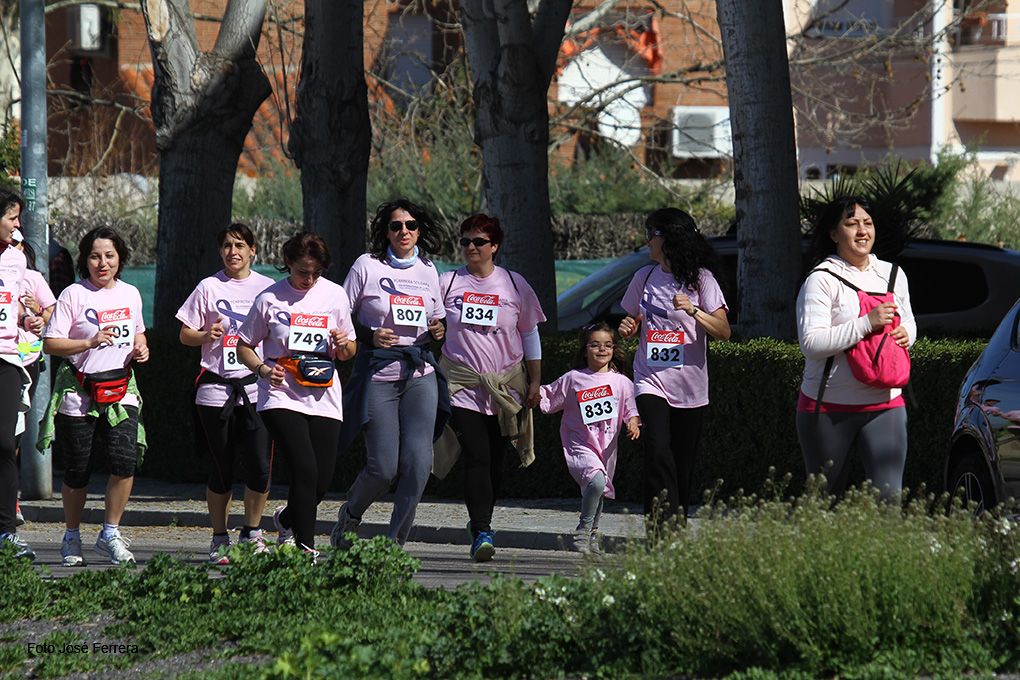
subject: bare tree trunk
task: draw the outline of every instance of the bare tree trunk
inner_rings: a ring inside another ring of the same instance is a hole
[[[487,211],[500,219],[506,232],[506,239],[500,253],[500,263],[522,274],[535,289],[549,322],[544,326],[551,331],[556,329],[556,292],[548,182],[548,144],[549,140],[547,92],[572,2],[568,0],[541,0],[532,19],[526,0],[488,0],[461,3],[460,10],[472,75],[476,122],[476,142],[482,149],[484,196]]]
[[[152,108],[160,157],[160,172],[154,320],[156,329],[170,331],[178,326],[174,314],[200,279],[215,270],[219,264],[214,238],[217,231],[230,224],[233,186],[237,163],[256,110],[272,91],[268,80],[255,60],[265,8],[265,0],[229,0],[215,47],[208,54],[198,51],[193,22],[187,0],[142,0],[155,74]]]
[[[793,114],[782,0],[717,0],[717,12],[724,52],[730,116],[734,148],[734,177],[738,249],[738,285],[741,293],[740,328],[744,337],[771,337],[789,339],[795,337],[794,308],[801,267],[798,184]]]
[[[298,88],[298,115],[292,125],[289,147],[301,172],[305,229],[323,235],[335,262],[327,275],[338,282],[343,280],[355,259],[365,251],[366,191],[371,134],[364,69],[363,0],[306,0],[301,79]]]

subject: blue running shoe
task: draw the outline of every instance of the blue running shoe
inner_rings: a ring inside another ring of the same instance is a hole
[[[471,558],[476,562],[486,562],[492,559],[495,552],[494,541],[492,532],[488,531],[481,531],[475,537],[470,552]]]

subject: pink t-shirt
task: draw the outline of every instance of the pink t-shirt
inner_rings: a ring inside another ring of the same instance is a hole
[[[634,362],[635,381],[638,395],[650,394],[664,398],[672,408],[693,408],[708,405],[707,331],[684,311],[673,308],[672,298],[681,291],[706,313],[711,314],[721,308],[728,308],[722,292],[714,276],[707,269],[700,269],[697,287],[681,286],[672,275],[656,264],[643,267],[636,272],[622,300],[622,307],[632,318],[643,312],[645,318],[638,333],[640,341]]]
[[[481,278],[469,273],[465,266],[457,270],[440,275],[440,288],[443,294],[447,322],[446,339],[442,351],[448,358],[466,364],[479,373],[501,372],[521,362],[524,356],[521,335],[530,331],[546,319],[536,294],[523,277],[497,266],[489,276]],[[451,406],[458,407],[490,415],[497,412],[492,398],[483,387],[459,390],[451,399]],[[464,305],[464,297],[468,296],[468,305]],[[512,391],[519,400],[520,395]]]
[[[1,250],[0,255],[0,354],[11,355],[17,355],[18,327],[18,321],[20,314],[18,306],[26,270],[26,259],[23,253],[13,246],[0,243]]]
[[[31,293],[40,307],[43,311],[52,306],[56,303],[56,299],[42,274],[36,270],[26,269],[22,289],[22,294]],[[42,341],[40,337],[29,331],[19,327],[18,338],[18,350],[24,365],[28,366],[38,360],[42,351]]]
[[[209,342],[201,346],[201,368],[229,379],[240,379],[252,374],[237,358],[236,347],[238,332],[256,296],[274,283],[273,279],[253,271],[245,279],[235,280],[221,271],[214,275],[203,279],[177,312],[176,318],[185,325],[195,330],[208,331],[217,320],[223,321],[225,331],[224,336],[216,343]],[[195,403],[204,406],[223,406],[230,392],[230,387],[223,385],[203,384],[198,387]],[[257,384],[252,384],[245,387],[249,400],[256,401],[258,392]]]
[[[347,292],[351,308],[359,323],[371,329],[388,328],[398,336],[396,346],[424,345],[431,341],[427,328],[428,321],[445,317],[446,312],[442,305],[437,271],[434,264],[425,262],[420,258],[411,266],[403,269],[397,268],[366,253],[359,257],[352,266],[342,286]],[[401,362],[392,362],[372,376],[373,381],[395,381],[401,378]],[[432,366],[426,365],[412,376],[419,377],[433,372]]]
[[[636,406],[634,385],[628,377],[614,371],[594,372],[587,368],[571,370],[549,385],[543,385],[540,389],[541,398],[539,406],[543,413],[563,412],[560,429],[560,435],[568,470],[583,491],[595,473],[602,472],[606,479],[605,498],[615,498],[615,490],[612,483],[616,465],[618,441],[627,421],[638,414]]]
[[[134,286],[118,279],[112,288],[97,288],[90,280],[81,280],[67,287],[60,295],[44,334],[44,338],[59,338],[77,340],[89,339],[95,336],[101,328],[110,330],[114,337],[114,344],[92,348],[66,358],[76,370],[89,374],[122,368],[130,363],[136,335],[145,332],[140,294]],[[79,392],[71,392],[64,396],[59,412],[71,416],[85,416],[91,406],[89,397]],[[137,398],[129,393],[119,402],[123,405],[138,406]]]
[[[262,343],[263,355],[271,366],[271,359],[290,356],[294,351],[308,352],[291,333],[291,322],[300,316],[311,321],[310,332],[299,334],[305,337],[322,335],[321,340],[315,349],[316,353],[332,355],[329,330],[338,329],[353,340],[354,332],[347,295],[342,287],[325,278],[319,278],[311,289],[306,291],[294,289],[286,277],[258,294],[239,330],[240,340],[252,346]],[[273,387],[267,379],[259,379],[257,410],[282,409],[339,420],[343,420],[342,391],[338,372],[334,376],[332,386],[325,388],[300,386],[288,370],[280,387]],[[320,332],[311,317],[327,316]]]

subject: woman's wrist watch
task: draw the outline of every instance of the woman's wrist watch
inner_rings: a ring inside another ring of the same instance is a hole
[[[692,310],[688,313],[691,317],[695,317],[696,316],[698,312],[703,311],[696,305],[692,305]]]

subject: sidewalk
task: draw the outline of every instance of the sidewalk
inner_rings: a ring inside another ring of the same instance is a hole
[[[511,499],[499,501],[494,512],[492,526],[499,547],[558,550],[570,545],[580,508],[580,497],[573,499]],[[129,536],[131,526],[209,526],[204,485],[171,483],[136,477],[131,499],[121,523]],[[418,506],[416,521],[409,540],[415,542],[469,545],[467,510],[462,501],[425,498]],[[606,547],[612,549],[627,537],[643,537],[643,516],[639,505],[607,501],[600,525]],[[56,479],[52,500],[21,500],[22,512],[28,522],[63,523],[59,478]],[[386,534],[392,505],[387,496],[367,510],[359,531],[359,536],[368,537]],[[106,480],[105,475],[95,475],[89,486],[87,505],[82,519],[84,524],[100,525],[103,520],[103,496]],[[330,493],[318,507],[316,535],[328,536],[343,502],[343,494]],[[272,511],[279,505],[285,503],[286,487],[273,485],[261,526],[272,532]],[[242,485],[235,485],[231,511],[230,529],[239,528],[243,518]]]

